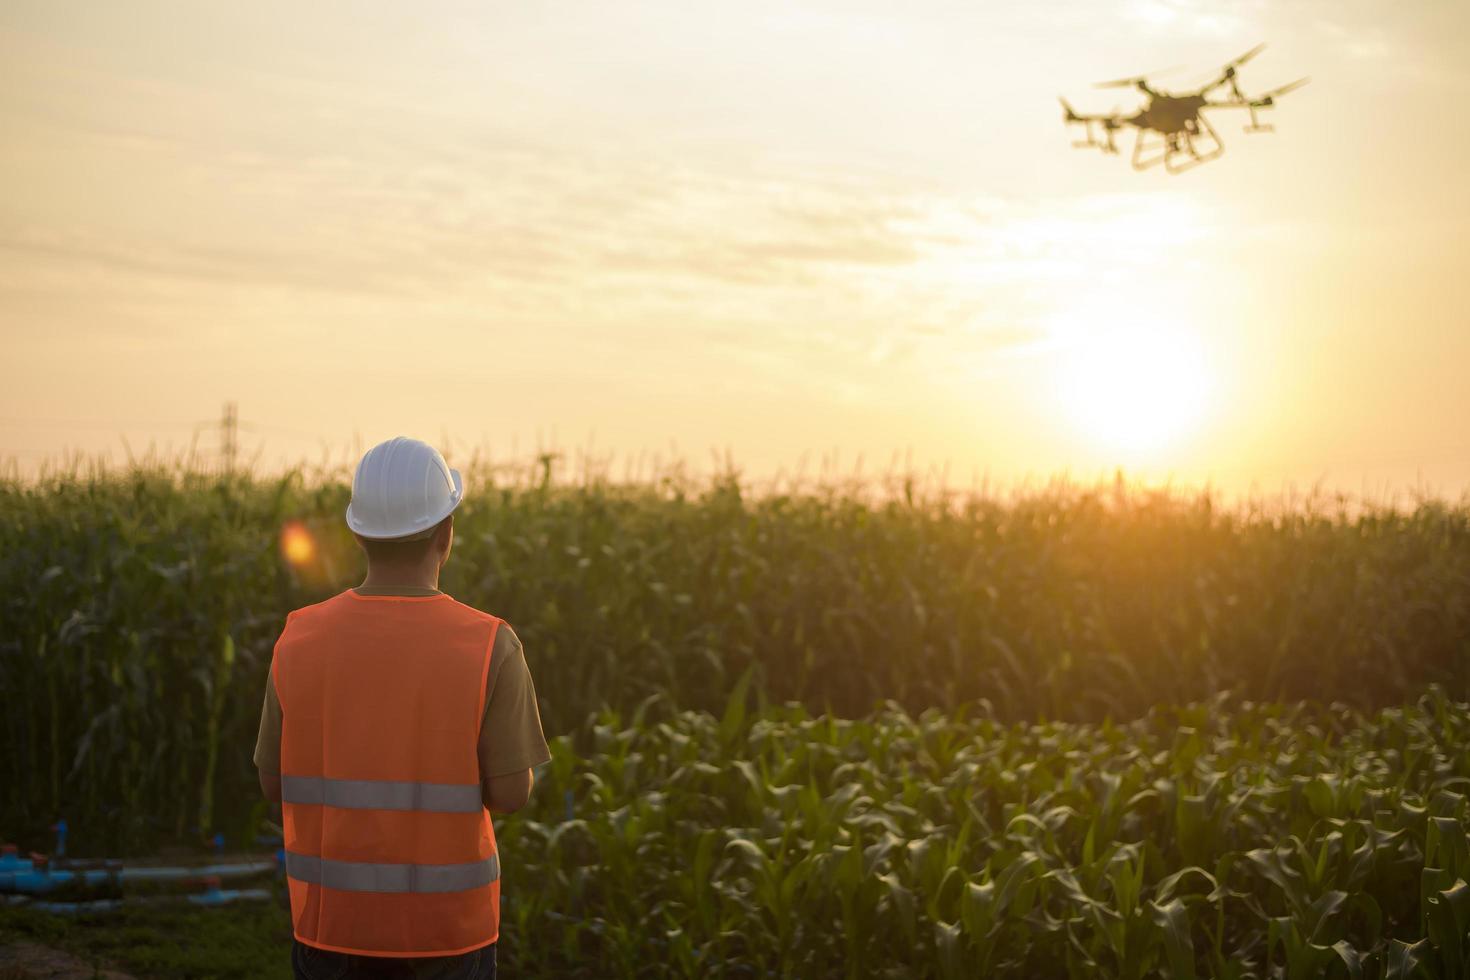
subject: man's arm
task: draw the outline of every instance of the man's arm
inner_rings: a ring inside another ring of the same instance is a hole
[[[262,769],[258,770],[259,782],[263,793],[267,800],[273,803],[282,803],[281,778],[279,774]]]
[[[533,771],[529,768],[515,773],[487,778],[482,783],[482,799],[485,807],[493,814],[507,814],[515,812],[527,804],[534,781]]]
[[[493,813],[512,813],[526,805],[534,783],[533,768],[550,760],[550,755],[541,726],[534,688],[520,641],[508,624],[502,623],[495,638],[490,668],[487,674],[485,708],[477,750],[484,806]]]

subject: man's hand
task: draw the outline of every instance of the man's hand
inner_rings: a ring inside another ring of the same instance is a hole
[[[491,813],[509,814],[519,810],[527,803],[534,779],[532,769],[527,769],[522,771],[485,779],[482,783],[482,799],[485,806]]]
[[[282,795],[281,778],[279,773],[269,772],[262,769],[258,771],[259,782],[262,791],[267,800],[273,803],[282,803]]]

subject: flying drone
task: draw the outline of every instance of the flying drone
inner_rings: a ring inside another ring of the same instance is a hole
[[[1061,99],[1066,124],[1082,123],[1087,137],[1072,144],[1076,147],[1097,148],[1112,155],[1118,152],[1113,133],[1127,125],[1137,129],[1132,159],[1133,168],[1140,171],[1161,163],[1169,173],[1179,173],[1219,157],[1224,151],[1223,141],[1203,113],[1206,109],[1243,108],[1249,112],[1250,124],[1243,130],[1248,133],[1269,132],[1274,127],[1259,122],[1257,111],[1273,107],[1278,97],[1308,82],[1306,77],[1253,97],[1244,93],[1237,84],[1237,69],[1265,49],[1264,42],[1225,65],[1217,79],[1188,94],[1170,94],[1152,86],[1144,75],[1098,83],[1097,88],[1136,88],[1147,97],[1147,102],[1135,115],[1077,113],[1065,99]],[[1101,141],[1094,126],[1101,127]]]

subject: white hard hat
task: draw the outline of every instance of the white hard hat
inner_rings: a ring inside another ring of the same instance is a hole
[[[346,520],[351,530],[367,539],[388,539],[411,538],[431,529],[456,509],[463,499],[463,484],[460,472],[448,467],[442,455],[426,442],[400,436],[374,446],[364,455],[354,474],[351,500],[346,512]]]

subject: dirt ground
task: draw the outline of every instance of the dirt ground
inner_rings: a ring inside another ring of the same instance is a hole
[[[98,970],[74,955],[33,943],[15,942],[0,947],[0,980],[135,980],[131,975],[112,970]]]

